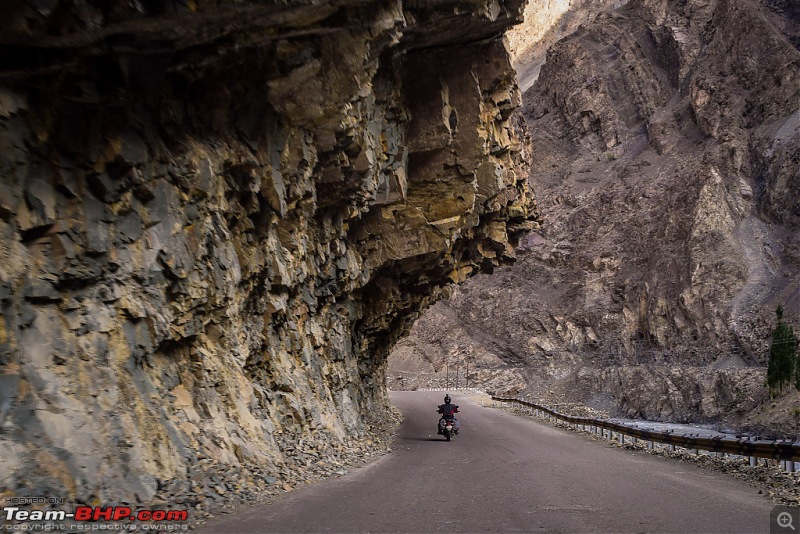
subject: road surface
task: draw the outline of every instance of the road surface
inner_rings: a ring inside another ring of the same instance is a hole
[[[745,483],[688,463],[617,448],[533,419],[475,404],[455,393],[453,402],[461,406],[462,433],[448,443],[435,434],[436,420],[435,407],[441,403],[442,392],[395,392],[391,398],[405,416],[393,451],[379,460],[344,477],[297,489],[269,506],[245,508],[204,525],[202,532],[259,532],[282,533],[305,532],[472,532],[769,532],[771,502]]]

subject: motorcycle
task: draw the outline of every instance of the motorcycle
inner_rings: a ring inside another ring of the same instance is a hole
[[[458,434],[458,430],[460,426],[457,422],[453,417],[445,418],[447,417],[442,417],[439,421],[439,434],[443,435],[448,443],[452,437]]]

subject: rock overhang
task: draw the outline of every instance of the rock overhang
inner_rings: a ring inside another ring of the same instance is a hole
[[[0,362],[17,385],[3,409],[4,460],[10,467],[0,484],[13,488],[23,470],[53,465],[27,488],[45,492],[65,484],[74,499],[90,493],[102,499],[151,499],[165,481],[184,479],[201,460],[228,465],[285,465],[293,461],[279,446],[284,435],[324,434],[331,443],[363,435],[370,417],[385,410],[384,356],[416,316],[452,283],[512,260],[517,237],[536,225],[537,213],[527,182],[522,124],[514,113],[520,97],[501,36],[519,18],[523,2],[474,1],[464,2],[240,2],[106,3],[102,8],[78,2],[23,2],[3,19],[0,128],[3,191],[0,201],[3,264],[0,268]],[[116,466],[120,478],[105,475]]]

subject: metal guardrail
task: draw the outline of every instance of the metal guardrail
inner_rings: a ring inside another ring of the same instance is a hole
[[[565,422],[576,427],[582,426],[588,432],[605,436],[605,431],[609,431],[609,439],[612,439],[615,432],[619,435],[621,444],[625,442],[625,436],[648,441],[648,448],[652,448],[654,442],[666,444],[673,448],[680,447],[696,451],[703,450],[718,453],[749,457],[751,466],[755,466],[758,458],[763,458],[782,461],[784,471],[795,472],[795,462],[800,460],[800,444],[788,442],[715,437],[707,438],[696,436],[676,434],[671,432],[660,432],[634,428],[620,424],[598,419],[572,416],[560,413],[548,407],[514,398],[505,398],[492,395],[492,400],[520,405],[537,412],[539,416],[544,416]]]

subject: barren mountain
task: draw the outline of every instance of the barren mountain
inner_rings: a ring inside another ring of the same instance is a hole
[[[671,421],[715,421],[780,434],[795,433],[797,394],[789,394],[770,404],[764,387],[766,359],[776,304],[782,303],[795,325],[800,317],[800,82],[800,8],[788,2],[640,0],[596,18],[550,48],[537,82],[523,96],[533,143],[531,180],[544,218],[541,229],[524,243],[516,265],[472,280],[426,314],[390,358],[390,380],[402,377],[406,386],[448,382],[444,375],[458,368],[461,379],[469,360],[470,384],[525,393],[549,402],[580,402],[618,414]]]
[[[559,40],[572,33],[583,24],[593,21],[600,13],[619,7],[627,2],[625,0],[529,0],[524,10],[524,23],[511,28],[506,34],[509,49],[521,88],[526,91],[536,80],[545,61],[547,50]]]

